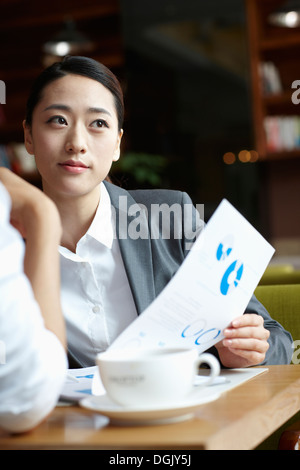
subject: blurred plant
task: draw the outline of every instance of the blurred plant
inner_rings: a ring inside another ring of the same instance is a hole
[[[111,175],[117,174],[128,175],[134,179],[138,185],[150,184],[152,186],[160,186],[163,184],[164,176],[168,161],[165,156],[152,154],[129,152],[123,155],[118,161],[113,164],[111,171]]]

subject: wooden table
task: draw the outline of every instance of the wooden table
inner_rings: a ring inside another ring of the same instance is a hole
[[[108,419],[97,413],[91,412],[78,406],[57,407],[49,417],[34,430],[23,435],[10,436],[0,430],[0,449],[107,449],[111,450],[140,449],[232,449],[250,449],[254,448],[283,424],[300,409],[300,365],[286,365],[284,366],[270,366],[268,371],[224,394],[217,400],[199,407],[194,418],[188,421],[162,425],[142,426],[112,426]]]

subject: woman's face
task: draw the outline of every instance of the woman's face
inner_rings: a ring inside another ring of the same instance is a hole
[[[34,109],[31,128],[25,127],[25,145],[28,152],[35,156],[37,166],[42,178],[44,191],[51,197],[66,196],[80,196],[94,191],[107,175],[113,162],[119,158],[122,133],[119,129],[113,94],[96,80],[81,76],[69,74],[47,85],[43,91],[41,100]]]

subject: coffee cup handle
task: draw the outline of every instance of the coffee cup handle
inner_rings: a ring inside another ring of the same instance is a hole
[[[201,354],[196,360],[196,364],[198,368],[201,364],[208,364],[210,368],[210,374],[205,382],[203,382],[203,385],[206,386],[213,382],[214,378],[220,374],[220,364],[216,357],[209,353],[203,353],[205,354]]]

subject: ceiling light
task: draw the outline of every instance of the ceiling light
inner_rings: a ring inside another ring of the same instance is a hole
[[[283,27],[292,28],[300,26],[300,0],[289,0],[284,2],[282,6],[269,15],[268,20],[272,25],[277,26]]]
[[[93,47],[93,43],[77,30],[75,24],[72,20],[66,20],[63,29],[50,40],[43,45],[43,50],[46,54],[50,54],[56,56],[63,57],[68,54],[76,54],[85,52],[90,51]]]

